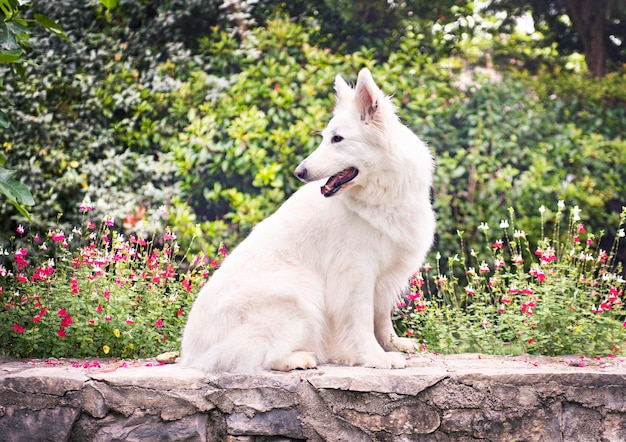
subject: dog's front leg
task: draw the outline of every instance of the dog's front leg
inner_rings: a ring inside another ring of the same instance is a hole
[[[402,338],[398,336],[393,326],[391,317],[397,297],[395,295],[397,285],[390,281],[380,281],[377,285],[375,294],[374,329],[375,335],[377,340],[386,352],[398,351],[408,353],[414,353],[418,350],[414,339],[406,338]]]
[[[406,355],[395,351],[390,351],[382,346],[374,331],[375,323],[375,301],[373,292],[370,288],[370,293],[366,295],[367,291],[362,290],[353,292],[357,296],[358,302],[354,303],[343,311],[346,313],[341,322],[339,322],[344,340],[344,346],[347,359],[359,365],[377,368],[404,368],[407,364]],[[389,325],[391,326],[389,317]]]

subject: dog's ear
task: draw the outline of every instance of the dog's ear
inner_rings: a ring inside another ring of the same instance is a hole
[[[347,99],[352,93],[352,89],[340,75],[337,75],[335,79],[335,83],[334,87],[336,92],[336,101],[338,102],[342,100]]]
[[[379,106],[384,97],[383,93],[374,82],[373,78],[370,72],[367,68],[363,68],[358,75],[355,91],[357,108],[361,116],[361,120],[368,124],[381,120],[378,118],[379,112]]]

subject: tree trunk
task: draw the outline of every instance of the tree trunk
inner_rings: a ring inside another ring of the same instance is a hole
[[[606,41],[607,37],[606,33],[607,25],[607,0],[566,0],[566,8],[569,16],[572,22],[573,27],[579,35],[582,41],[585,53],[585,57],[589,73],[594,77],[599,78],[603,77],[607,72],[607,58]]]

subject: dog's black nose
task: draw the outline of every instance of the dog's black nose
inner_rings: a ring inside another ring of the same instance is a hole
[[[303,165],[299,165],[296,169],[294,173],[296,177],[302,181],[306,181],[306,180],[308,173],[307,169]]]

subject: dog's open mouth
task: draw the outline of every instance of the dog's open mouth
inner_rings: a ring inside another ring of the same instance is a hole
[[[358,170],[353,167],[345,169],[329,178],[325,185],[321,187],[321,192],[324,197],[329,197],[333,195],[339,191],[345,185],[355,178],[358,174]]]

